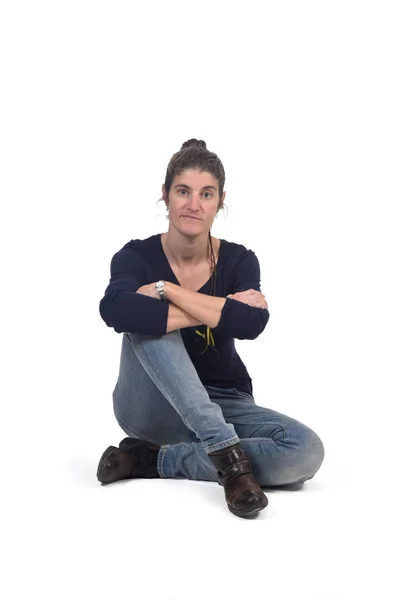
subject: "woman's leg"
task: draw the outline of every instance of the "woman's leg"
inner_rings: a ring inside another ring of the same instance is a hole
[[[186,396],[182,395],[187,376],[192,377],[197,391],[203,402],[218,407],[220,417],[233,428],[239,437],[240,444],[251,462],[254,473],[259,483],[264,486],[274,486],[298,483],[311,478],[319,468],[325,455],[321,439],[310,429],[298,421],[272,410],[257,406],[252,397],[237,391],[198,385],[198,376],[186,352],[180,333],[176,331],[160,338],[123,334],[119,378],[113,394],[115,415],[122,429],[130,436],[147,440],[162,447],[158,455],[158,472],[161,477],[185,478],[198,480],[217,481],[217,471],[207,455],[210,451],[204,441],[185,425],[183,419],[157,386],[156,381],[162,380],[169,360],[174,360],[176,367],[167,370],[167,381],[171,387],[170,397],[184,405]],[[147,364],[146,360],[151,351],[154,358]],[[177,394],[173,393],[175,383],[179,383]],[[144,344],[146,352],[140,351]],[[187,360],[190,364],[186,374]]]
[[[227,422],[231,422],[240,438],[240,444],[251,463],[255,477],[261,486],[277,486],[300,483],[312,478],[320,467],[324,457],[324,448],[321,440],[315,432],[300,422],[281,413],[256,405],[252,397],[233,389],[227,390],[207,386],[206,388],[213,402],[218,403]],[[159,453],[158,468],[161,477],[183,477],[202,480],[217,481],[217,475],[200,443],[180,443],[173,445],[163,445]]]
[[[226,423],[220,405],[211,401],[207,392],[201,382],[186,350],[179,329],[160,337],[156,337],[139,334],[123,334],[118,382],[113,393],[114,411],[119,424],[129,436],[141,438],[159,445],[180,442],[199,442],[204,452],[210,453],[238,443],[239,439],[232,424]],[[203,460],[208,461],[210,473],[216,470],[206,455]]]

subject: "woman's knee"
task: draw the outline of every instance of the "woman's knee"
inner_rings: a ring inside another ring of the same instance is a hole
[[[325,451],[323,443],[320,437],[311,429],[309,427],[305,437],[302,455],[302,463],[301,463],[303,471],[301,478],[299,482],[312,478],[320,468],[325,456]]]
[[[306,426],[302,436],[302,441],[300,447],[295,450],[296,456],[296,460],[290,462],[290,466],[286,475],[287,479],[286,484],[290,484],[301,483],[312,478],[320,468],[324,458],[325,452],[321,438],[311,429]]]
[[[281,446],[277,456],[267,465],[267,461],[263,461],[263,465],[258,465],[259,483],[265,486],[280,486],[298,484],[310,479],[317,473],[323,461],[325,453],[324,446],[321,439],[312,429],[300,424],[296,434],[290,439],[288,432],[286,438],[280,442]]]

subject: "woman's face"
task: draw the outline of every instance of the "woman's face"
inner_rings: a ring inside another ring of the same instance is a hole
[[[162,187],[162,196],[169,210],[170,227],[172,225],[181,232],[187,235],[197,235],[209,231],[219,208],[222,204],[225,197],[225,191],[220,201],[218,193],[218,181],[213,175],[206,171],[201,172],[196,169],[187,169],[173,179],[168,199],[164,184]]]

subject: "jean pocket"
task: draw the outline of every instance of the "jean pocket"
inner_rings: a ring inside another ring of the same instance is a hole
[[[236,388],[224,388],[213,386],[205,386],[206,389],[211,397],[220,398],[230,398],[235,397],[244,399],[249,400],[253,403],[255,402],[253,397],[245,392],[240,391]]]
[[[255,403],[254,397],[251,395],[243,391],[237,390],[236,388],[232,388],[232,390],[236,392],[239,396],[244,397],[250,400],[251,400],[251,402]]]
[[[234,388],[230,388],[213,386],[205,385],[205,388],[210,397],[221,398],[226,397],[230,397],[238,395],[238,391]]]

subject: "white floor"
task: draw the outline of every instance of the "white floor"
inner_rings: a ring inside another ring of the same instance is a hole
[[[395,585],[396,548],[389,549],[390,530],[394,525],[382,485],[369,481],[351,480],[351,469],[340,473],[341,465],[328,455],[317,476],[298,491],[266,490],[270,505],[253,521],[236,518],[227,510],[222,488],[214,483],[179,480],[133,480],[102,486],[96,480],[97,463],[104,446],[118,441],[117,435],[101,444],[99,435],[83,440],[78,432],[75,442],[66,446],[59,443],[66,439],[61,431],[58,444],[53,445],[57,436],[51,435],[51,444],[38,442],[35,452],[21,444],[16,451],[26,459],[17,480],[6,519],[7,556],[13,556],[12,567],[5,574],[9,592],[4,598],[19,598],[40,592],[40,598],[143,598],[151,600],[218,600],[222,598],[304,598],[316,600],[399,598]]]
[[[263,378],[265,354],[259,352],[263,339],[238,345],[243,357],[252,369],[256,402],[292,416],[314,428],[324,442],[326,457],[319,472],[299,490],[266,490],[270,505],[251,522],[234,516],[227,509],[222,487],[215,483],[168,479],[130,480],[103,487],[96,479],[97,462],[107,445],[116,445],[124,436],[113,415],[111,397],[119,362],[120,337],[104,328],[93,326],[88,343],[81,343],[76,331],[65,331],[61,343],[59,331],[34,332],[24,343],[40,339],[44,354],[30,353],[23,372],[17,366],[9,371],[10,384],[4,405],[9,412],[2,422],[3,438],[1,537],[5,552],[0,596],[8,600],[36,597],[53,600],[99,598],[125,598],[153,600],[217,600],[228,598],[289,598],[313,600],[397,600],[400,596],[398,576],[398,470],[397,425],[394,415],[397,394],[393,379],[379,377],[380,391],[375,370],[363,377],[364,354],[352,362],[352,377],[346,379],[344,370],[336,377],[329,377],[332,362],[323,357],[313,373],[308,372],[309,356],[303,354],[300,371],[294,356],[287,354],[292,378],[285,377],[286,366],[277,343],[268,357],[269,375]],[[20,356],[20,335],[9,343],[9,355]]]

